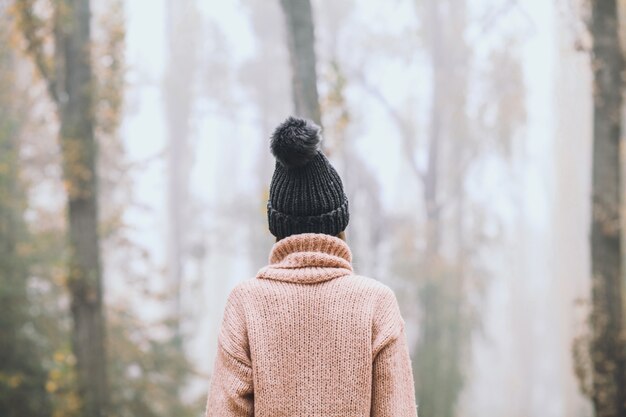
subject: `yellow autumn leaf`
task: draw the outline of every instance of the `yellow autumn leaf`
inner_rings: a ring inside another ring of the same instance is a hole
[[[66,356],[64,352],[58,350],[58,351],[55,352],[53,357],[55,362],[60,363],[64,361]]]
[[[50,393],[54,393],[57,389],[58,388],[57,384],[53,381],[47,381],[45,387],[46,391]]]

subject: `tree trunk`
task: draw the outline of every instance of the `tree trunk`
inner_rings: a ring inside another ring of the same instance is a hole
[[[174,305],[174,313],[175,341],[178,347],[182,348],[181,330],[183,262],[188,224],[186,215],[189,204],[189,174],[192,161],[189,148],[190,118],[193,108],[193,83],[197,62],[194,43],[196,32],[196,13],[194,0],[168,0],[167,5],[168,16],[167,29],[169,59],[164,82],[165,103],[167,123],[168,143],[168,165],[169,169],[167,202],[169,223],[168,254],[169,276],[173,291]]]
[[[594,0],[592,4],[591,34],[593,38],[592,68],[594,80],[594,104],[592,194],[591,256],[592,268],[592,311],[591,322],[592,330],[591,353],[593,368],[593,401],[597,417],[626,417],[626,344],[624,340],[622,286],[621,282],[620,149],[621,126],[623,57],[619,37],[616,0]]]
[[[286,20],[286,32],[292,72],[292,93],[296,115],[310,119],[321,126],[321,115],[318,96],[316,68],[316,58],[314,46],[314,27],[310,0],[281,0],[281,4]]]
[[[462,362],[463,354],[467,347],[470,323],[464,311],[466,302],[463,293],[465,250],[463,232],[463,179],[466,171],[461,162],[469,142],[463,135],[468,135],[465,101],[467,92],[467,47],[463,38],[463,30],[466,26],[466,3],[435,0],[428,0],[417,5],[423,8],[424,31],[433,75],[429,128],[427,139],[427,164],[422,175],[423,195],[426,217],[425,246],[419,296],[422,317],[420,338],[414,349],[414,370],[416,381],[416,395],[420,404],[420,414],[424,417],[450,417],[454,415],[458,398],[463,384]],[[453,261],[443,256],[443,248],[456,244],[457,258]],[[452,217],[442,220],[442,203],[447,197],[447,205],[452,205]],[[447,182],[439,174],[444,171],[454,173]]]
[[[59,5],[57,44],[59,62],[57,64],[62,70],[62,91],[59,96],[59,106],[61,122],[60,139],[62,150],[64,179],[68,196],[68,214],[69,256],[68,281],[71,297],[71,311],[74,323],[73,347],[77,362],[78,385],[83,417],[105,417],[108,404],[108,388],[106,374],[105,334],[98,227],[96,151],[94,131],[92,71],[90,55],[90,22],[91,16],[89,0],[62,0]]]
[[[440,149],[442,145],[442,112],[446,110],[443,105],[444,99],[444,88],[446,81],[446,69],[442,48],[445,43],[444,35],[441,26],[443,22],[440,2],[428,0],[426,4],[426,18],[429,22],[428,26],[429,50],[431,57],[431,63],[433,75],[433,87],[430,114],[430,123],[428,135],[427,165],[423,180],[423,197],[426,214],[426,257],[429,264],[435,263],[439,256],[441,233],[439,191],[439,169]],[[427,268],[432,269],[435,265],[431,265]]]

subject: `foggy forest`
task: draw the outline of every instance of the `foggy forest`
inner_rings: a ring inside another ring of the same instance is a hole
[[[275,240],[267,228],[266,202],[275,161],[268,149],[273,127],[294,113],[322,125],[324,151],[342,176],[352,215],[346,232],[355,271],[379,280],[394,290],[405,318],[419,417],[626,417],[626,277],[624,149],[624,51],[626,47],[626,0],[237,0],[0,0],[0,417],[200,417],[204,413],[222,315],[229,292],[264,266]]]

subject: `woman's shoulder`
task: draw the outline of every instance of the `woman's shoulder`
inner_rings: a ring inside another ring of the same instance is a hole
[[[395,298],[395,294],[392,288],[387,285],[379,280],[366,276],[362,275],[358,275],[354,274],[356,275],[351,275],[344,278],[348,284],[362,291],[370,293],[377,298]]]
[[[227,298],[239,298],[237,299],[245,298],[254,293],[258,290],[259,286],[259,280],[254,278],[250,278],[239,282],[232,288]]]

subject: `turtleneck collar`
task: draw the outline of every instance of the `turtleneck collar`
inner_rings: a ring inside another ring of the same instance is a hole
[[[269,279],[291,282],[312,284],[351,274],[353,270],[351,264],[352,256],[348,245],[341,239],[330,235],[313,233],[303,233],[289,236],[275,243],[270,253],[268,265],[260,269],[256,278]]]

